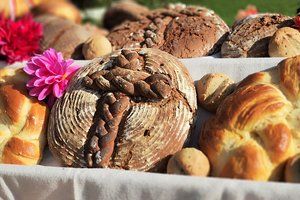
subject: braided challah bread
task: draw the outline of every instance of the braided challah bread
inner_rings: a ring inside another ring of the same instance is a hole
[[[208,157],[212,166],[212,176],[259,180],[281,180],[283,177],[283,169],[287,159],[300,152],[300,106],[299,102],[300,88],[300,55],[283,61],[275,68],[265,72],[261,72],[250,75],[241,82],[235,92],[226,98],[220,105],[215,116],[204,124],[200,136],[200,148]]]
[[[152,170],[161,170],[165,165],[165,158],[181,149],[189,133],[196,114],[196,94],[193,82],[186,69],[175,57],[156,49],[133,49],[119,51],[100,59],[96,59],[90,64],[84,67],[77,73],[64,96],[58,100],[52,109],[48,132],[48,141],[50,149],[56,158],[62,161],[64,165],[76,167],[104,167],[147,171]]]
[[[28,79],[27,75],[23,71],[22,69],[4,68],[0,70],[0,163],[30,165],[37,164],[41,160],[46,138],[46,131],[48,112],[47,106],[28,96],[25,86]]]

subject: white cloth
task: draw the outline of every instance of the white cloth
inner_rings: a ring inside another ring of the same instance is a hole
[[[269,183],[260,182],[212,178],[203,178],[184,176],[169,175],[105,169],[75,169],[58,167],[59,165],[52,157],[48,150],[46,150],[41,166],[27,166],[0,165],[0,197],[3,199],[103,199],[108,200],[112,199],[116,200],[121,199],[135,200],[140,199],[176,199],[180,200],[199,199],[227,199],[231,200],[236,199],[299,199],[300,193],[300,184],[295,184],[268,182]],[[263,70],[277,65],[281,58],[262,58],[240,59],[221,59],[208,57],[206,58],[184,59],[181,61],[186,65],[194,80],[198,80],[204,75],[212,72],[225,73],[237,81],[254,72]],[[207,112],[199,109],[198,121],[194,132],[191,138],[191,142],[196,146],[197,144],[199,129],[203,120],[209,116]],[[80,64],[84,65],[87,61],[81,61]]]

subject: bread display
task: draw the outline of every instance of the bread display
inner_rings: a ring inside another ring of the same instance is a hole
[[[15,69],[11,67],[0,69],[0,149],[0,163],[10,164],[31,165],[38,164],[42,158],[43,151],[46,141],[46,133],[48,113],[48,109],[46,105],[27,95],[27,91],[25,85],[28,79],[27,75],[20,69]]]
[[[250,75],[241,82],[236,90],[221,103],[218,108],[215,116],[203,125],[199,141],[201,150],[208,156],[212,169],[212,176],[234,178],[258,180],[280,180],[283,176],[284,166],[288,159],[300,152],[299,127],[299,88],[300,78],[299,74],[300,56],[296,56],[285,60],[279,63],[277,67],[265,72],[260,72]]]
[[[106,37],[101,35],[95,35],[91,37],[83,44],[82,51],[83,55],[86,60],[90,60],[95,58],[98,57],[106,55],[112,52],[112,47],[110,43]]]
[[[147,7],[137,4],[135,1],[131,0],[121,0],[116,2],[115,2],[109,7],[104,15],[103,20],[103,24],[105,28],[110,29],[111,29],[121,24],[126,21],[135,21],[139,20],[145,16],[146,14],[150,12],[150,11]]]
[[[50,1],[45,1],[42,3],[33,8],[32,12],[36,15],[44,15],[46,14],[53,15],[67,19],[76,23],[80,23],[81,21],[81,17],[80,10],[70,2],[66,0],[58,0],[52,1],[54,0]]]
[[[226,36],[229,31],[229,28],[223,20],[211,10],[202,7],[186,6],[177,6],[173,9],[161,9],[151,12],[147,17],[135,22],[126,22],[113,29],[108,36],[108,38],[116,49],[127,48],[138,48],[142,47],[153,48],[157,48],[169,53],[178,58],[185,58],[205,56],[210,55],[218,51]]]
[[[202,152],[194,148],[184,148],[172,156],[168,163],[167,168],[167,173],[172,174],[178,174],[196,176],[207,176],[209,175],[210,167],[208,159]]]
[[[293,28],[287,27],[282,28],[278,29],[272,37],[270,41],[268,50],[270,57],[292,57],[300,54],[300,35],[299,31]]]
[[[58,100],[52,109],[50,119],[48,131],[48,141],[50,149],[55,158],[60,160],[65,166],[80,167],[104,167],[146,171],[159,170],[167,158],[181,149],[191,129],[196,113],[197,106],[195,89],[191,78],[187,70],[175,57],[156,49],[133,49],[114,52],[110,55],[97,59],[77,72],[64,96]]]
[[[298,154],[289,159],[285,167],[285,177],[284,177],[286,182],[299,183],[300,183],[300,155]]]
[[[203,77],[197,82],[196,86],[198,101],[200,105],[204,108],[209,111],[215,112],[220,103],[234,90],[235,86],[234,81],[229,77],[223,74],[218,74],[214,73],[216,74],[208,74]]]
[[[224,57],[238,58],[243,57],[268,57],[268,47],[270,39],[277,30],[282,27],[292,26],[294,24],[293,20],[289,17],[278,14],[257,14],[259,15],[250,16],[239,22],[235,26],[233,30],[226,40],[222,45],[221,52],[221,56]]]
[[[42,52],[50,48],[53,48],[63,54],[64,58],[83,59],[82,50],[82,46],[84,42],[88,40],[92,33],[82,26],[78,25],[71,21],[52,15],[42,15],[35,18],[35,20],[43,25],[44,33],[43,38],[40,45]]]

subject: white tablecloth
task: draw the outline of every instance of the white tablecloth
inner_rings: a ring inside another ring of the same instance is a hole
[[[26,166],[0,165],[0,197],[4,199],[108,199],[126,199],[130,200],[143,199],[174,199],[183,200],[194,199],[227,199],[231,200],[236,199],[299,199],[300,195],[300,184],[292,184],[271,182],[267,183],[259,182],[213,178],[204,178],[159,174],[103,169],[77,169],[57,167],[60,164],[54,161],[50,153],[47,151],[40,166],[24,167]],[[197,80],[207,73],[214,72],[219,72],[227,74],[237,81],[254,72],[263,70],[275,66],[282,58],[228,59],[209,58],[183,59],[182,62],[186,65],[194,80]],[[191,138],[191,143],[196,146],[197,145],[198,131],[203,120],[208,117],[208,113],[200,109],[196,128]],[[83,65],[86,62],[78,62]]]

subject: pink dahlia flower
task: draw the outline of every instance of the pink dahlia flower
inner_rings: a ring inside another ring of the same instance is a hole
[[[26,86],[28,87],[29,91],[29,95],[32,96],[38,97],[38,100],[42,101],[47,97],[49,97],[48,101],[50,101],[49,104],[52,104],[54,99],[59,98],[63,95],[71,79],[74,74],[79,68],[79,66],[71,66],[74,62],[72,59],[64,60],[62,54],[59,52],[57,52],[53,48],[46,50],[43,54],[39,54],[34,56],[28,61],[26,65],[23,69],[31,78],[28,82]]]

